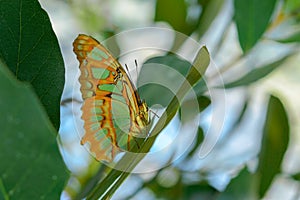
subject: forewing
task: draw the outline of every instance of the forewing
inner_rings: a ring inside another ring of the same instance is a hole
[[[136,99],[134,87],[122,67],[102,45],[94,39],[85,35],[79,35],[75,40],[73,44],[74,50],[80,63],[80,68],[81,74],[79,78],[81,86],[81,90],[84,101],[82,108],[82,118],[84,122],[84,127],[85,133],[81,141],[82,144],[88,143],[91,153],[93,153],[97,160],[102,160],[111,161],[117,153],[123,150],[129,150],[134,142],[131,136],[133,132],[137,132],[134,120],[137,113],[139,99]]]

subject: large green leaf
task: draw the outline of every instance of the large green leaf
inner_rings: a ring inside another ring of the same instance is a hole
[[[49,18],[44,10],[42,10],[37,0],[0,0],[0,57],[3,61],[19,80],[29,82],[33,87],[36,93],[45,107],[49,117],[56,129],[58,129],[60,121],[59,118],[60,116],[59,111],[60,99],[64,84],[64,68],[63,61],[55,34],[53,32]]]
[[[269,102],[265,124],[264,129],[264,133],[261,152],[259,158],[259,165],[257,173],[256,173],[258,181],[259,187],[259,197],[262,198],[268,189],[272,182],[274,178],[280,171],[282,160],[288,146],[289,138],[289,124],[287,115],[283,105],[279,99],[271,95]]]
[[[0,158],[1,162],[0,167],[0,199],[59,199],[61,193],[67,179],[67,171],[59,152],[56,140],[56,132],[48,119],[46,114],[30,85],[22,83],[15,78],[3,63],[0,63],[0,89],[1,93],[0,104],[1,111],[0,120],[1,133],[0,134]]]
[[[254,69],[242,77],[235,81],[228,83],[226,83],[224,87],[228,89],[231,88],[241,86],[246,86],[255,82],[265,77],[266,76],[278,67],[282,65],[286,60],[289,57],[287,56],[284,57],[277,61],[272,63],[265,66]]]
[[[246,52],[254,46],[261,37],[267,28],[269,24],[275,5],[277,1],[275,0],[234,0],[235,16],[235,20],[237,27],[240,44],[244,52]]]

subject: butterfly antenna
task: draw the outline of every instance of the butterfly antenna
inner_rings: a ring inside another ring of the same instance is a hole
[[[138,64],[136,59],[135,59],[136,72],[136,76],[138,79]]]
[[[154,111],[150,110],[149,111],[155,115],[158,119],[160,118]]]
[[[135,60],[136,74],[136,85],[137,91],[139,94],[138,81],[138,64],[136,58]]]
[[[128,74],[129,74],[129,70],[127,64],[125,64],[125,68],[126,68]]]

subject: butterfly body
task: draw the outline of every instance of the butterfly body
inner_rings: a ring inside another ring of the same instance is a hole
[[[84,122],[84,127],[85,133],[81,141],[82,144],[88,143],[90,147],[90,151],[94,154],[97,160],[101,160],[111,161],[119,151],[129,151],[136,142],[134,137],[145,137],[145,129],[149,122],[147,104],[141,100],[133,84],[127,75],[124,69],[108,50],[97,41],[91,37],[86,35],[80,34],[75,40],[73,44],[74,50],[80,63],[80,68],[81,74],[79,78],[80,88],[84,102],[82,108],[82,118]]]

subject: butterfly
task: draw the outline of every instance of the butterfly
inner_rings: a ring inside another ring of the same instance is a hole
[[[81,118],[84,122],[84,127],[85,133],[80,141],[82,145],[87,143],[90,151],[98,161],[106,161],[111,162],[118,153],[124,151],[129,151],[136,142],[135,138],[141,137],[145,137],[145,131],[150,122],[148,115],[148,108],[146,103],[140,99],[138,92],[122,66],[102,44],[92,37],[80,33],[73,43],[74,51],[80,64],[79,68],[81,72],[79,79],[81,86],[80,88],[84,102],[81,108],[82,112]]]

